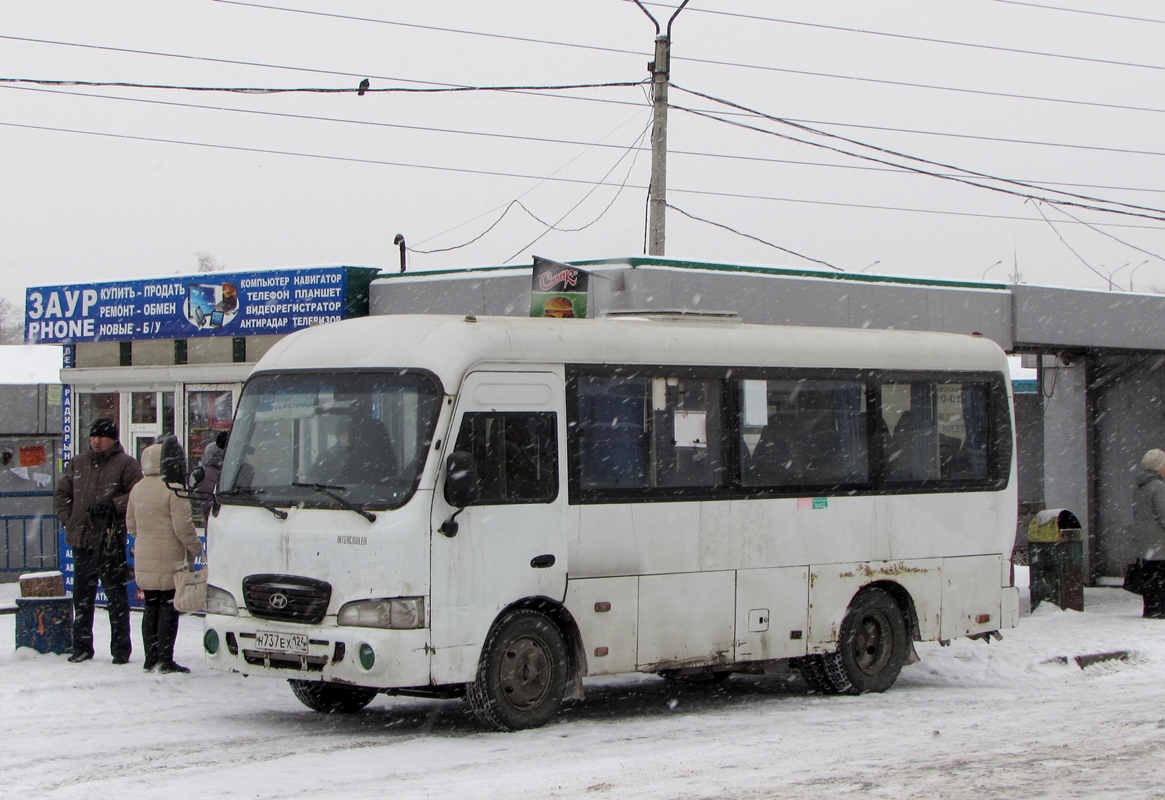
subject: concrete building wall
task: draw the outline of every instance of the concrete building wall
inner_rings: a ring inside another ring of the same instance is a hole
[[[1143,454],[1149,449],[1165,447],[1165,358],[1159,355],[1114,354],[1095,358],[1089,377],[1095,411],[1094,460],[1096,495],[1096,541],[1097,575],[1120,575],[1128,563],[1142,555],[1149,543],[1138,540],[1134,534],[1132,514],[1136,477]]]
[[[1132,294],[1120,292],[1101,292],[1021,285],[1010,287],[1015,299],[1015,341],[1023,343],[1051,344],[1068,348],[1146,350],[1165,350],[1161,321],[1165,316],[1165,296]]]
[[[746,323],[941,331],[980,334],[1011,348],[1011,293],[1002,289],[941,287],[917,284],[831,279],[692,269],[637,267],[597,269],[592,275],[589,301],[593,316],[610,311],[685,309],[737,312]],[[423,276],[391,276],[371,284],[371,314],[430,313],[509,315],[525,316],[528,312],[529,271],[503,271],[441,276],[438,272]]]
[[[1087,385],[1087,359],[1079,358],[1070,364],[1041,369],[1041,382],[1044,398],[1044,502],[1046,508],[1066,508],[1073,512],[1085,528],[1085,536],[1089,535],[1090,522],[1093,518],[1090,463],[1090,424]],[[1090,554],[1085,552],[1086,570],[1090,569]]]

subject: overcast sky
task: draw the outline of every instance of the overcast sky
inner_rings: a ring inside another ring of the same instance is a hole
[[[1146,0],[983,0],[799,3],[770,0],[692,0],[674,21],[668,186],[667,256],[677,258],[897,274],[1005,282],[1018,270],[1023,282],[1098,289],[1165,288],[1165,126],[1165,6]],[[203,252],[231,271],[335,262],[398,269],[397,233],[407,237],[411,270],[530,263],[531,254],[562,260],[643,254],[651,120],[647,87],[625,86],[533,92],[251,94],[0,82],[0,294],[22,304],[26,286],[193,273]],[[160,84],[191,87],[354,88],[367,77],[372,89],[632,83],[646,79],[656,30],[641,9],[628,0],[171,0],[43,1],[0,0],[0,78]],[[842,153],[839,149],[1016,193],[969,186]],[[1029,200],[1025,194],[1135,212],[1133,216]],[[847,138],[848,142],[777,122],[779,118]],[[665,23],[673,4],[644,4]]]

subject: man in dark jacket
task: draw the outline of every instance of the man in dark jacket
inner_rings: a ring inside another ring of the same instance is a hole
[[[65,527],[67,543],[72,547],[74,562],[72,654],[68,660],[75,663],[91,659],[94,653],[92,631],[97,584],[100,579],[107,598],[111,632],[111,652],[114,664],[128,664],[131,651],[128,592],[129,569],[125,558],[126,536],[125,517],[130,489],[142,478],[142,470],[137,461],[121,448],[116,424],[106,416],[93,421],[89,434],[90,450],[70,460],[54,494],[54,509]]]

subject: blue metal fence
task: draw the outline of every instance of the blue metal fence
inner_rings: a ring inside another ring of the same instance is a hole
[[[0,546],[0,574],[15,573],[58,569],[58,519],[54,514],[44,515],[24,515],[0,516]]]

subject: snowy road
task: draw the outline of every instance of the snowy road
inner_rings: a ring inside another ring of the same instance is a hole
[[[884,695],[829,697],[811,695],[793,675],[737,676],[716,688],[679,687],[648,675],[588,682],[587,700],[569,704],[543,729],[507,734],[482,732],[464,703],[380,697],[362,713],[345,717],[318,715],[301,706],[283,683],[210,672],[200,658],[201,622],[184,618],[178,657],[195,670],[191,676],[143,674],[136,630],[134,665],[115,668],[106,655],[79,666],[54,656],[3,648],[0,660],[0,796],[31,798],[339,797],[448,798],[763,798],[885,797],[1144,798],[1165,796],[1165,621],[1141,620],[1139,599],[1117,589],[1087,589],[1085,613],[1063,612],[1046,603],[993,645],[969,641],[918,646],[922,662],[906,668],[896,686]],[[1130,657],[1080,668],[1073,656],[1128,650]],[[0,617],[0,639],[14,642],[14,616]],[[99,615],[98,643],[108,642],[103,615]],[[13,596],[13,587],[0,585],[0,600]]]

